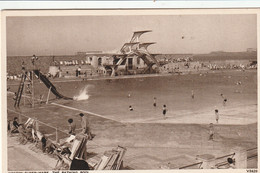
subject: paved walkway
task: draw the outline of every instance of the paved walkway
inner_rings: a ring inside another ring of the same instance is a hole
[[[23,145],[18,143],[17,138],[16,136],[11,137],[9,136],[7,137],[8,143],[8,171],[34,171],[39,170],[37,171],[44,170],[53,170],[53,167],[54,169],[56,163],[56,159],[52,158],[47,155],[43,154],[40,150],[35,148],[33,144],[29,144]]]

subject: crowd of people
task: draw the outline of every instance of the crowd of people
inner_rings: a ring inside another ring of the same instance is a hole
[[[22,72],[21,74],[9,75],[7,72],[7,80],[20,80],[22,76]]]
[[[77,61],[79,60],[71,60],[67,61],[60,61],[59,65],[63,66],[61,65],[68,66],[83,65],[89,65],[91,64],[87,61],[81,60]]]
[[[238,69],[242,70],[251,69],[257,69],[257,63],[255,62],[253,62],[249,64],[239,64],[235,63],[233,64],[231,63],[225,64],[218,62],[206,62],[193,61],[193,58],[188,58],[190,57],[186,58],[176,58],[178,59],[170,58],[165,58],[162,60],[160,60],[160,61],[162,65],[161,71],[171,73],[176,72],[180,72],[184,71],[188,69],[192,71],[193,70],[199,71],[200,70],[215,70],[234,69]]]
[[[210,70],[214,70],[229,69],[243,69],[241,70],[250,69],[256,69],[257,67],[257,65],[250,65],[238,64],[240,65],[234,64],[230,64],[224,65],[212,63],[208,64],[207,66]]]
[[[163,63],[169,63],[184,62],[192,62],[193,60],[193,58],[191,57],[184,57],[174,58],[168,57],[170,58],[165,57],[159,60],[159,61]]]

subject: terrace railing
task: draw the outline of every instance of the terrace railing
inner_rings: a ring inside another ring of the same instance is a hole
[[[249,163],[247,162],[255,163],[253,162],[257,163],[257,155],[258,157],[257,147],[256,147],[245,150],[237,150],[236,152],[222,156],[208,160],[204,160],[200,162],[195,163],[188,165],[180,167],[178,168],[181,169],[226,169],[230,166],[227,160],[229,158],[231,158],[234,162],[236,166],[236,162],[239,167],[236,168],[241,168],[241,165],[244,165],[244,168],[248,166]]]
[[[7,110],[16,114],[18,114],[18,117],[19,123],[25,122],[25,121],[30,118],[34,120],[35,120],[35,130],[42,132],[41,126],[45,126],[49,128],[48,129],[48,131],[46,131],[47,128],[44,128],[44,135],[49,139],[58,143],[60,139],[70,136],[71,135],[57,127],[50,125],[41,121],[36,118],[33,118],[25,115],[19,112],[13,111],[15,110],[8,109]]]

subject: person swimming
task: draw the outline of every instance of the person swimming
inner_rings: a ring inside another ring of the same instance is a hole
[[[133,111],[133,109],[131,105],[129,107],[129,111]]]

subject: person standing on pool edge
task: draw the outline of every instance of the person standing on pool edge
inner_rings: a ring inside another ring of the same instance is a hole
[[[167,113],[166,105],[163,105],[163,114],[165,120],[166,118],[166,111]]]
[[[69,134],[74,135],[76,135],[75,129],[76,131],[76,125],[71,117],[69,120],[68,118],[69,128]]]
[[[191,94],[191,98],[194,99],[194,91],[192,89]]]
[[[89,140],[92,140],[93,136],[92,136],[89,124],[89,122],[86,117],[83,113],[80,113],[79,115],[81,118],[81,122],[82,132],[80,133],[85,134],[87,134]]]
[[[154,97],[154,101],[153,106],[156,107],[156,97]]]
[[[213,140],[214,130],[213,123],[210,123],[209,128],[209,140]]]
[[[219,117],[218,109],[215,109],[215,113],[216,123],[218,123]]]

